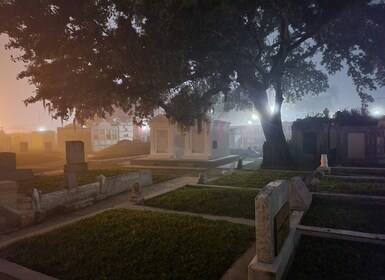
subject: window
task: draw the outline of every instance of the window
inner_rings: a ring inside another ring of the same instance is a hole
[[[213,149],[217,149],[217,147],[218,145],[216,140],[212,141],[212,147]]]

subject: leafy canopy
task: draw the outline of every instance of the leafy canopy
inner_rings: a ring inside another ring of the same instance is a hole
[[[8,34],[10,41],[7,47],[22,49],[22,54],[16,58],[28,66],[18,77],[27,78],[36,86],[36,94],[25,100],[26,104],[43,101],[54,117],[67,119],[73,111],[79,120],[114,112],[114,108],[119,108],[136,116],[138,121],[152,114],[153,110],[160,107],[173,119],[187,125],[203,118],[212,105],[224,97],[229,108],[251,104],[263,113],[267,103],[266,89],[275,89],[277,103],[282,102],[283,98],[294,101],[306,94],[318,94],[327,88],[327,73],[332,74],[346,66],[363,102],[372,100],[365,90],[385,85],[385,23],[385,1],[351,0],[334,1],[330,0],[293,1],[283,0],[156,0],[125,1],[121,0],[5,0],[0,3],[0,32]],[[316,63],[320,60],[325,70],[321,70]]]

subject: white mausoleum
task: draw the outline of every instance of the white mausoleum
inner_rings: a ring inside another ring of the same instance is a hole
[[[150,153],[150,158],[159,159],[186,159],[209,160],[224,157],[230,155],[229,141],[228,136],[230,122],[209,119],[211,120],[202,123],[202,131],[199,133],[196,125],[187,129],[182,131],[178,125],[172,123],[163,115],[156,115],[150,122],[150,142],[151,146]]]

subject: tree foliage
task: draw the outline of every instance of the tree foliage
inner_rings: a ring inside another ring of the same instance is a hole
[[[139,120],[152,114],[154,109],[162,107],[170,118],[185,125],[190,125],[205,118],[207,112],[219,99],[227,102],[227,109],[252,104],[258,112],[267,141],[284,147],[286,142],[282,131],[280,109],[284,99],[294,101],[307,94],[315,95],[328,89],[327,74],[332,74],[346,67],[363,102],[372,101],[367,91],[385,85],[385,1],[355,0],[312,0],[308,1],[294,0],[106,0],[7,0],[0,3],[0,31],[11,37],[8,46],[24,50],[20,58],[27,66],[26,70],[20,73],[19,78],[28,78],[37,87],[36,94],[25,100],[26,104],[42,101],[55,117],[67,118],[72,111],[79,120],[112,112],[116,107],[132,114]],[[271,114],[268,99],[268,90],[275,93],[275,112]],[[324,68],[319,68],[319,60]]]

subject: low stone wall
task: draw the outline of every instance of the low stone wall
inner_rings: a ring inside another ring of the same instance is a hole
[[[93,197],[96,197],[100,192],[100,183],[92,183],[85,185],[81,186],[68,190],[69,189],[54,192],[41,195],[40,202],[40,207],[36,210],[49,210],[55,208],[56,206],[75,201],[82,200]]]
[[[141,171],[137,172],[133,172],[128,174],[112,177],[99,176],[99,182],[91,183],[73,188],[45,194],[41,194],[40,198],[35,198],[35,203],[37,210],[41,210],[45,211],[53,209],[58,206],[66,204],[69,204],[84,200],[91,199],[95,201],[103,199],[110,196],[125,192],[130,190],[132,185],[138,182],[141,187],[151,185],[152,183],[152,176],[150,171]]]

